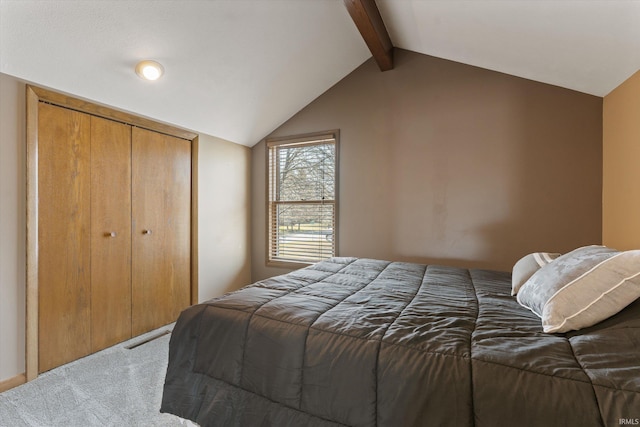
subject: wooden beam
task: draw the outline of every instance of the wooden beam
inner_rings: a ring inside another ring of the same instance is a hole
[[[358,29],[374,57],[381,71],[385,71],[393,69],[393,50],[394,48],[377,6],[374,0],[344,0],[344,3]]]

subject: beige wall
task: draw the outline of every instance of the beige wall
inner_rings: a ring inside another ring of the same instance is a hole
[[[251,152],[249,148],[217,138],[201,135],[199,139],[199,169],[198,173],[199,193],[199,224],[199,301],[203,301],[248,284],[251,280],[250,198]]]
[[[25,317],[26,215],[26,195],[25,104],[25,85],[10,77],[0,73],[0,348],[0,381],[24,372],[24,356],[25,338],[24,331]]]
[[[199,300],[202,301],[240,287],[250,281],[250,172],[251,152],[249,148],[202,134],[199,139],[198,179],[199,183]],[[25,274],[25,208],[26,191],[25,180],[26,171],[25,136],[25,84],[11,77],[0,73],[0,306],[0,382],[10,379],[24,372]]]
[[[395,70],[381,73],[373,61],[369,60],[285,123],[269,136],[280,136],[339,128],[341,132],[340,151],[339,252],[341,256],[367,257],[509,270],[517,259],[527,253],[540,250],[565,252],[579,246],[601,242],[602,98],[596,97],[499,73],[397,49]],[[287,270],[265,267],[265,148],[262,142],[253,148],[253,245],[252,280],[258,280]]]
[[[640,157],[640,70],[604,98],[603,113],[603,244],[622,250],[635,249],[640,248],[640,169],[638,161]]]

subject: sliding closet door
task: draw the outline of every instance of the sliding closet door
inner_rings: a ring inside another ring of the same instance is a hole
[[[39,102],[38,110],[38,317],[39,373],[84,356],[90,353],[90,279],[90,127],[91,120],[89,115]]]
[[[94,352],[131,338],[131,126],[92,116],[91,121],[91,289],[91,350]]]
[[[132,128],[132,251],[132,331],[134,336],[176,320],[181,310],[190,305],[190,285],[191,175],[191,142],[178,138],[138,128]]]

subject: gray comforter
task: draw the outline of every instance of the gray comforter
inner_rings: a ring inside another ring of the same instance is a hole
[[[539,318],[520,306],[510,294],[510,277],[508,273],[351,258],[337,258],[255,284],[183,311],[171,336],[170,353],[161,411],[191,419],[204,426],[473,426],[617,426],[640,419],[640,300],[612,318],[589,329],[563,335],[543,334]]]

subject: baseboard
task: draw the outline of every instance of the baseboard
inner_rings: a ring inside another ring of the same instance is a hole
[[[3,392],[15,387],[23,384],[26,383],[26,375],[23,373],[11,378],[4,380],[0,381],[0,392]]]

